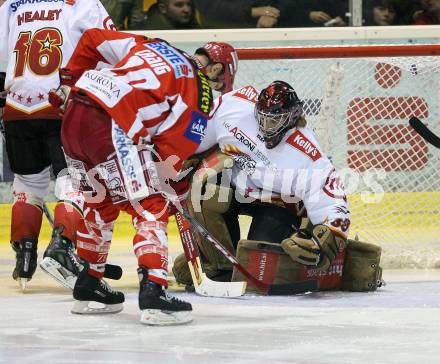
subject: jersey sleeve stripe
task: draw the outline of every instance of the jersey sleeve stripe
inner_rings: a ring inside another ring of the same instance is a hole
[[[167,118],[165,120],[159,127],[157,134],[164,132],[174,126],[177,122],[183,113],[188,109],[188,105],[184,102],[181,96],[179,95],[175,104],[173,107],[173,112],[169,114]]]

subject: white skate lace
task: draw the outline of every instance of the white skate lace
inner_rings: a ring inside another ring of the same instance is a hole
[[[108,292],[112,294],[118,293],[116,292],[118,291],[114,291],[107,283],[107,282],[101,279],[100,281],[99,281],[102,288]]]
[[[184,303],[186,302],[175,297],[170,295],[166,290],[163,290],[164,295],[167,301],[171,302],[180,303]]]
[[[80,262],[80,260],[78,256],[75,253],[72,247],[69,247],[67,253],[70,259],[76,267],[79,270],[77,271],[82,271],[83,267],[83,266]]]

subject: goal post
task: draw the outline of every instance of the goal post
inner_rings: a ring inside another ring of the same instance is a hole
[[[417,45],[362,45],[338,46],[293,47],[265,48],[236,48],[239,60],[258,60],[281,59],[311,59],[340,58],[358,58],[363,57],[367,58],[390,57],[430,56],[436,56],[440,55],[440,44],[421,44]]]

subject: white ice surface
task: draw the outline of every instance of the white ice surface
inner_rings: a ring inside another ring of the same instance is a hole
[[[0,297],[0,363],[72,363],[89,364],[112,363],[216,363],[298,363],[302,364],[341,363],[376,363],[417,364],[440,363],[440,277],[438,273],[410,273],[406,275],[399,273],[390,274],[388,285],[374,293],[343,293],[339,292],[317,293],[293,297],[272,297],[248,296],[238,299],[213,299],[182,293],[176,295],[193,303],[194,323],[178,327],[150,327],[140,325],[136,291],[127,292],[124,312],[114,315],[88,317],[69,314],[73,302],[68,291],[64,294],[29,294]]]

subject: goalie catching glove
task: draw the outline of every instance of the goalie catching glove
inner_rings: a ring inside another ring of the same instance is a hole
[[[347,242],[347,238],[343,237],[326,225],[320,224],[310,227],[309,219],[303,219],[300,229],[290,237],[282,241],[281,245],[285,252],[290,256],[293,261],[309,266],[314,266],[320,270],[326,271],[339,253],[345,249]]]

